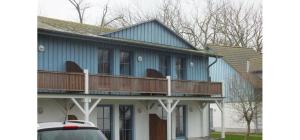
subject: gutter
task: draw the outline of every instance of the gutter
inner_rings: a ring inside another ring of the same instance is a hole
[[[215,55],[215,61],[214,61],[210,64],[208,65],[207,70],[208,83],[208,87],[210,91],[211,80],[210,73],[210,67],[216,63],[218,59],[217,55],[216,57]],[[208,109],[209,109],[208,113],[209,111],[208,116],[208,121],[209,119],[208,124],[208,129],[209,127],[208,133],[210,137],[211,131],[210,132],[211,127],[210,124],[211,126],[210,121],[211,123],[211,119],[210,115],[211,117],[210,104],[208,104]],[[209,91],[208,91],[209,93],[211,92]]]
[[[218,59],[218,57],[216,56],[214,56],[215,60],[216,61],[214,61],[210,64],[209,64],[207,68],[208,73],[207,74],[209,84],[211,81],[211,79],[209,71],[210,67],[216,63]]]

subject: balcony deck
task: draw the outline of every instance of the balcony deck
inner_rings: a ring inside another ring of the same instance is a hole
[[[141,93],[158,94],[167,95],[167,79],[160,78],[156,78],[123,76],[101,75],[89,75],[89,91],[94,92],[107,92],[130,93]],[[40,71],[38,73],[38,91],[57,92],[57,91],[64,92],[83,92],[85,83],[84,82],[84,74],[82,73],[58,72]],[[216,95],[222,93],[222,83],[218,82],[213,82],[209,83],[204,81],[180,80],[171,80],[171,88],[172,94],[175,93],[187,95]]]

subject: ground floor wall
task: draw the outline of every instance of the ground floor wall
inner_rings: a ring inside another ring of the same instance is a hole
[[[232,103],[225,103],[224,110],[225,108],[225,128],[226,132],[245,132],[247,129],[247,125],[245,120],[243,119],[241,119],[241,115],[234,109]],[[221,112],[216,104],[210,104],[210,114],[212,119],[210,120],[211,122],[211,129],[215,130],[216,131],[221,131]],[[262,130],[262,115],[260,114],[258,114],[257,119],[258,120],[254,119],[251,124],[251,132],[261,132]]]
[[[108,105],[112,106],[113,112],[113,125],[112,127],[113,139],[117,140],[120,139],[119,130],[119,105],[133,105],[133,140],[149,140],[149,114],[156,114],[161,117],[162,112],[162,108],[158,101],[148,101],[126,100],[103,100],[97,105]],[[177,105],[184,105],[186,110],[185,117],[186,118],[185,125],[185,134],[186,138],[176,138],[176,116],[174,112],[172,114],[172,139],[197,139],[197,138],[209,136],[209,108],[208,103],[204,108],[200,108],[199,105],[200,102],[192,101],[182,101]],[[73,103],[68,99],[38,99],[38,122],[64,121],[66,112],[65,108],[67,102]],[[78,119],[83,120],[84,116],[77,106],[74,106],[68,113],[75,115]],[[97,127],[97,109],[96,107],[90,115],[90,121],[94,123]],[[217,118],[215,121],[218,122]]]

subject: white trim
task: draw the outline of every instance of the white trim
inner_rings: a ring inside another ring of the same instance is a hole
[[[85,113],[85,112],[83,108],[81,106],[77,101],[75,98],[71,98],[71,99],[75,104],[82,112],[84,115]]]
[[[91,113],[101,100],[101,98],[100,98],[96,100],[89,110],[89,115]]]
[[[223,111],[223,104],[221,107],[222,102],[220,105],[217,100],[216,102],[215,100],[215,102],[222,113]]]
[[[170,111],[171,113],[175,108],[176,106],[180,101],[181,100],[177,100],[172,107]]]
[[[158,100],[161,105],[165,110],[166,111],[168,112],[169,111],[165,105],[161,100],[162,99],[158,99]]]
[[[123,95],[125,96],[119,95],[110,95],[92,94],[71,94],[73,93],[68,94],[44,93],[38,93],[38,98],[86,98],[97,99],[101,98],[102,100],[107,99],[126,100],[166,100],[170,99],[173,100],[179,100],[194,101],[204,101],[213,103],[216,101],[222,101],[223,99],[223,97],[195,97],[177,96],[137,96]]]

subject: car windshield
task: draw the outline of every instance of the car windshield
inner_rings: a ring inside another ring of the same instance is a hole
[[[95,129],[77,129],[69,130],[55,129],[51,129],[49,130],[43,130],[38,132],[38,140],[107,140],[105,136],[99,130]]]

